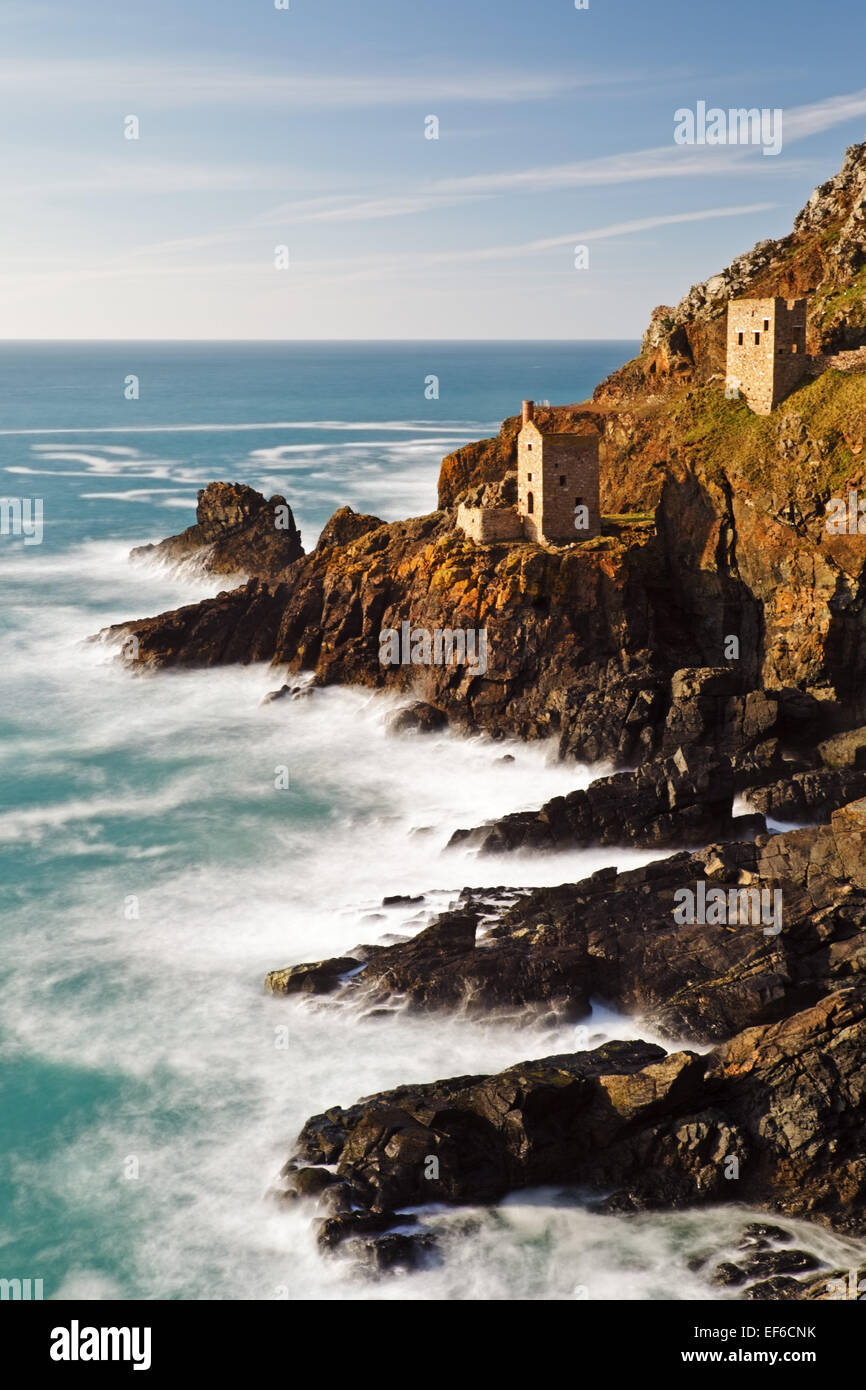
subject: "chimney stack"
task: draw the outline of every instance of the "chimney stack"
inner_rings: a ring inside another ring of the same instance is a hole
[[[531,400],[524,400],[522,404],[522,423],[525,425],[533,420],[534,408],[534,402]]]

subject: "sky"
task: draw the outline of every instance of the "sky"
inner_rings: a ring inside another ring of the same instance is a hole
[[[0,117],[4,216],[0,221],[0,336],[9,339],[562,339],[639,337],[655,304],[671,303],[763,237],[784,235],[814,186],[837,172],[847,145],[866,139],[866,11],[851,0],[731,0],[719,6],[684,0],[556,0],[287,0],[169,0],[0,0]],[[697,111],[699,101],[711,108],[781,109],[783,140],[778,155],[745,143],[676,143],[677,111]]]

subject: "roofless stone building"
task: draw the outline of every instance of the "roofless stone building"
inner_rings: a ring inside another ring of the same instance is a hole
[[[806,354],[806,299],[776,298],[731,300],[728,304],[726,378],[728,387],[735,387],[742,392],[750,408],[757,414],[768,415],[794,388],[809,370],[810,360]]]
[[[518,436],[517,507],[490,508],[459,506],[457,525],[476,542],[485,543],[523,538],[541,543],[565,544],[597,537],[601,531],[599,452],[599,434],[556,433],[543,427],[534,417],[534,402],[523,401],[521,430]]]

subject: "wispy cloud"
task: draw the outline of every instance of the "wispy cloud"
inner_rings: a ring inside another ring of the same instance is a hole
[[[420,251],[397,254],[380,253],[353,257],[350,265],[335,267],[332,259],[299,260],[295,267],[295,279],[306,284],[356,283],[361,281],[390,280],[403,271],[412,274],[442,266],[515,259],[578,243],[596,245],[604,241],[670,226],[752,215],[770,210],[776,205],[766,202],[760,202],[639,218],[527,242],[441,252]],[[200,261],[184,266],[147,265],[147,251],[160,248],[140,248],[138,261],[128,256],[89,267],[67,268],[59,266],[26,277],[33,285],[53,282],[67,284],[91,280],[134,279],[171,276],[213,279],[228,275],[244,279],[271,278],[274,270],[265,260],[218,263]],[[21,274],[8,280],[22,283]],[[0,273],[0,284],[6,278]]]
[[[288,214],[293,221],[334,222],[348,222],[375,220],[416,214],[476,201],[494,194],[482,194],[469,191],[462,195],[447,187],[434,184],[428,190],[390,196],[386,195],[373,199],[353,198],[348,200],[330,199],[331,206],[322,208],[320,204],[307,210],[303,204],[294,207],[277,210],[271,215],[274,220],[284,220]]]
[[[791,176],[807,167],[803,161],[761,159],[757,145],[679,146],[672,143],[590,159],[429,180],[395,193],[336,194],[285,203],[256,217],[255,225],[307,222],[359,222],[412,216],[492,197],[726,175]],[[132,144],[127,157],[33,175],[33,161],[18,173],[7,165],[3,183],[6,197],[57,197],[114,191],[143,196],[199,192],[299,190],[296,172],[284,166],[208,162],[195,164],[140,159]],[[220,93],[263,102],[278,98],[284,104],[376,104],[420,100],[416,82],[364,79],[294,78],[263,78],[224,67],[194,82],[170,73],[154,93],[161,100],[183,99],[191,101]],[[866,89],[785,110],[783,130],[786,146],[866,114]],[[549,95],[563,79],[497,77],[447,78],[452,94],[472,92],[478,100],[500,101],[503,92],[530,97]],[[98,97],[116,79],[97,64],[104,81],[86,80],[87,65],[70,63],[39,68],[39,78],[56,93],[62,77]],[[19,81],[28,91],[32,75],[24,65],[0,62],[0,84],[9,92]],[[137,94],[125,81],[118,82],[125,102],[134,106]],[[145,87],[157,80],[145,64]]]
[[[752,145],[682,146],[670,144],[572,162],[468,175],[456,178],[430,181],[414,192],[404,192],[391,196],[350,198],[300,214],[302,220],[330,222],[358,221],[401,216],[453,206],[470,199],[508,194],[555,192],[559,190],[610,186],[660,180],[754,174],[764,178],[775,173],[788,177],[804,170],[805,161],[770,161],[760,158],[761,148]],[[866,90],[786,110],[782,121],[786,146],[866,114]]]
[[[866,116],[866,88],[856,92],[823,99],[817,102],[785,110],[783,120],[783,130],[785,143],[800,140],[860,117]],[[861,136],[866,140],[866,129]]]
[[[754,203],[648,217],[610,224],[569,234],[521,243],[449,253],[434,253],[430,259],[435,262],[509,259],[573,244],[592,244],[661,227],[755,214],[773,209],[777,205],[767,202]]]
[[[118,101],[129,111],[146,101],[159,109],[205,105],[278,106],[282,109],[323,110],[420,104],[430,100],[496,103],[538,100],[615,80],[596,73],[588,78],[546,70],[534,72],[525,69],[453,72],[420,69],[415,71],[317,74],[281,66],[248,68],[208,58],[198,63],[126,62],[113,58],[84,60],[0,59],[0,90],[17,101],[29,97],[57,104]]]
[[[268,190],[271,194],[282,185],[291,185],[292,171],[267,166],[222,164],[218,161],[192,164],[179,162],[141,160],[137,148],[131,143],[126,158],[93,163],[76,170],[67,166],[63,172],[42,170],[37,178],[33,178],[33,166],[19,174],[7,167],[4,173],[4,193],[7,200],[11,197],[63,197],[109,192],[147,196],[167,194],[200,193]]]
[[[674,178],[687,178],[731,172],[739,174],[752,171],[766,176],[767,170],[754,159],[761,152],[752,146],[701,147],[679,146],[670,144],[565,164],[466,176],[442,185],[442,191],[460,194],[476,194],[554,191],[558,189],[611,185]]]
[[[752,173],[766,177],[768,173],[779,172],[789,175],[799,167],[787,161],[784,166],[759,159],[760,150],[752,146],[690,147],[670,145],[582,161],[430,181],[416,191],[375,198],[355,197],[305,211],[303,205],[295,208],[293,220],[333,222],[358,221],[401,216],[453,206],[475,199],[672,179]]]

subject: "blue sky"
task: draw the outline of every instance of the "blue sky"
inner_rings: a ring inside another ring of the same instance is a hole
[[[693,0],[591,0],[585,11],[566,0],[291,0],[288,12],[268,0],[56,0],[1,0],[0,13],[0,118],[3,133],[2,336],[10,338],[620,338],[640,335],[655,304],[676,302],[687,289],[766,236],[782,235],[814,186],[837,171],[847,145],[866,138],[866,16],[851,0],[737,0],[709,7]],[[782,108],[784,145],[776,158],[751,145],[676,146],[673,113],[701,102],[718,107]],[[574,269],[574,246],[589,246],[589,269]],[[289,247],[289,269],[274,267],[275,246]],[[139,140],[124,139],[125,116],[140,122]],[[439,140],[425,139],[425,117],[439,118]]]

